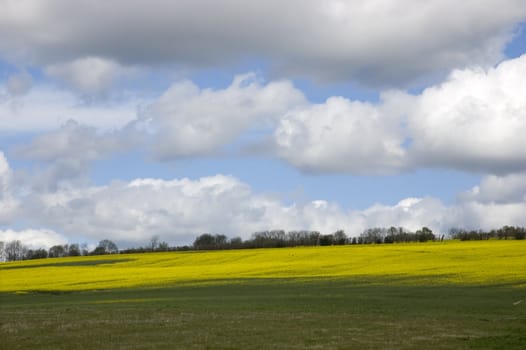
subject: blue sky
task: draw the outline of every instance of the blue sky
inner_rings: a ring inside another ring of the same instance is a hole
[[[253,231],[269,229],[309,229],[329,233],[342,228],[351,236],[373,226],[402,226],[412,230],[425,226],[444,233],[451,227],[494,228],[503,225],[526,225],[526,166],[524,132],[526,128],[526,85],[526,10],[520,0],[465,2],[460,9],[455,1],[378,1],[373,6],[364,1],[296,1],[259,3],[250,1],[138,2],[115,1],[107,5],[81,0],[72,3],[56,0],[18,2],[0,1],[0,169],[0,241],[19,239],[34,247],[69,242],[95,243],[108,237],[123,246],[144,245],[155,234],[172,244],[187,244],[204,231],[248,238]]]

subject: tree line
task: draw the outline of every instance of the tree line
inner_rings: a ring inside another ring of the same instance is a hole
[[[321,246],[355,244],[370,244],[420,242],[432,241],[437,240],[431,229],[425,227],[415,232],[411,232],[401,227],[391,227],[389,228],[373,228],[367,229],[357,237],[350,237],[342,230],[338,230],[330,234],[322,234],[317,231],[290,231],[278,230],[262,231],[253,233],[250,239],[243,240],[239,237],[229,239],[224,235],[215,235],[207,233],[201,235],[196,238],[193,244],[193,248],[197,250],[235,249],[252,248],[273,248],[303,246]],[[443,240],[444,236],[437,238]]]
[[[510,226],[503,226],[502,228],[494,230],[487,231],[479,230],[467,230],[454,228],[449,230],[449,234],[451,238],[460,240],[464,241],[469,240],[478,240],[501,239],[513,239],[522,240],[526,238],[526,228],[522,227]]]
[[[87,244],[76,244],[78,243],[59,245],[54,245],[47,250],[42,248],[38,249],[30,249],[19,240],[14,240],[7,242],[0,242],[0,255],[3,261],[8,261],[27,260],[47,258],[71,257],[80,256],[114,254],[119,253],[119,250],[116,244],[110,240],[106,239],[100,241],[98,245],[93,250],[89,251]]]
[[[131,248],[120,250],[114,242],[107,239],[101,240],[93,250],[89,250],[87,244],[76,244],[54,245],[47,250],[43,249],[29,249],[18,240],[7,242],[0,242],[0,251],[1,261],[9,261],[76,256],[99,255],[122,253],[120,254],[172,251],[205,250],[272,248],[303,246],[322,246],[356,244],[387,244],[434,241],[447,239],[470,240],[506,239],[514,239],[521,240],[526,238],[526,227],[504,226],[499,229],[487,231],[479,230],[450,229],[447,235],[437,235],[427,226],[413,232],[402,227],[387,227],[368,228],[359,235],[350,237],[342,230],[338,230],[330,234],[322,234],[318,231],[301,230],[297,231],[271,230],[254,232],[249,239],[244,240],[240,237],[229,238],[225,235],[206,233],[199,235],[190,246],[170,246],[166,241],[160,241],[159,236],[151,237],[149,244],[143,247]]]
[[[496,230],[486,231],[481,230],[475,231],[470,231],[459,229],[451,229],[448,234],[436,234],[427,226],[413,232],[402,227],[387,227],[368,228],[359,235],[350,237],[342,230],[338,230],[330,234],[322,234],[318,231],[293,231],[275,230],[255,232],[249,239],[244,240],[239,237],[229,239],[226,235],[205,233],[197,237],[190,249],[199,250],[206,250],[256,248],[273,248],[303,246],[321,246],[355,244],[384,244],[439,241],[446,239],[470,240],[491,239],[514,239],[521,240],[526,238],[526,228],[522,227],[506,226]]]

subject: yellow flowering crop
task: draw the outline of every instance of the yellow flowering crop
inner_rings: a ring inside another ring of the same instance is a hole
[[[296,278],[308,279],[317,278],[355,278],[370,281],[398,281],[395,283],[428,284],[455,283],[466,284],[491,284],[504,283],[526,288],[526,241],[504,241],[457,242],[453,241],[421,244],[361,245],[322,247],[306,247],[271,249],[256,249],[202,252],[177,252],[47,259],[0,264],[0,291],[14,292],[54,290],[64,291],[164,285],[188,283],[216,283],[226,280],[258,279],[267,278],[283,279]]]

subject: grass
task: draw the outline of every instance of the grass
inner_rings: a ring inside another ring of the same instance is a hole
[[[259,349],[425,349],[525,349],[526,342],[526,241],[492,241],[488,242],[457,242],[405,245],[328,247],[214,252],[149,254],[34,261],[0,265],[0,338],[5,349]]]

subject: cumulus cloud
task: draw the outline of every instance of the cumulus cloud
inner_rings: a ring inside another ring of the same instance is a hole
[[[305,96],[288,81],[261,82],[254,73],[235,77],[231,85],[223,89],[201,89],[192,82],[182,81],[174,84],[161,96],[140,111],[123,110],[127,112],[123,117],[120,109],[112,110],[113,106],[95,106],[77,105],[67,106],[67,102],[79,102],[70,94],[53,90],[38,88],[25,97],[29,103],[16,111],[6,106],[3,111],[0,105],[0,126],[18,128],[12,131],[38,132],[38,123],[43,123],[42,127],[51,129],[37,134],[30,143],[14,146],[14,155],[37,163],[33,170],[40,174],[36,179],[27,179],[33,189],[50,191],[64,185],[89,183],[89,169],[93,161],[112,156],[117,152],[137,147],[145,147],[156,159],[169,160],[181,157],[212,154],[233,141],[245,131],[257,128],[271,128],[279,116],[295,106],[305,104]],[[50,117],[55,108],[56,113],[63,111],[71,113],[76,119],[67,119],[60,123]],[[1,118],[3,113],[6,117],[5,121]],[[51,127],[60,125],[57,129]]]
[[[6,84],[6,88],[8,95],[13,97],[22,96],[28,93],[31,88],[33,84],[33,80],[30,74],[26,72],[22,72],[17,74],[14,74],[8,77]]]
[[[32,76],[28,73],[24,71],[9,75],[4,83],[0,85],[0,124],[2,123],[1,118],[1,113],[2,109],[10,110],[14,112],[18,110],[24,106],[24,96],[28,94],[33,85],[33,81]]]
[[[208,154],[215,152],[218,148],[235,140],[242,132],[252,128],[267,127],[273,124],[276,118],[292,107],[305,103],[304,95],[288,81],[278,81],[265,84],[260,83],[254,74],[235,76],[231,85],[223,89],[216,90],[208,89],[201,89],[192,82],[186,81],[176,83],[169,88],[160,98],[147,108],[134,125],[136,130],[143,132],[143,137],[149,135],[153,139],[151,145],[155,156],[160,159],[172,159],[184,156]]]
[[[480,184],[465,192],[459,193],[458,198],[458,207],[456,211],[457,219],[459,226],[474,227],[478,225],[484,228],[493,228],[511,224],[521,226],[526,226],[526,190],[526,173],[519,173],[503,176],[496,176],[494,175],[486,176],[481,180]]]
[[[13,186],[12,171],[3,152],[0,150],[0,224],[3,224],[11,222],[18,208],[18,200],[15,198]]]
[[[7,133],[31,133],[37,136],[30,142],[13,148],[13,155],[32,162],[34,173],[14,172],[0,151],[0,225],[26,224],[51,230],[0,231],[2,237],[24,237],[26,241],[63,243],[65,238],[80,235],[96,240],[108,238],[130,245],[142,244],[155,233],[173,244],[190,243],[197,233],[208,232],[246,237],[253,231],[268,229],[315,229],[327,233],[341,228],[354,235],[373,226],[402,226],[415,230],[423,225],[439,231],[455,226],[490,229],[506,224],[525,225],[526,199],[526,98],[526,55],[494,65],[502,59],[502,50],[517,23],[526,19],[526,9],[522,0],[476,1],[431,0],[426,2],[381,0],[377,1],[307,0],[252,2],[233,0],[162,1],[134,2],[119,0],[103,5],[90,1],[42,0],[17,1],[0,0],[0,60],[15,63],[22,71],[7,78],[0,88],[0,131]],[[445,168],[487,174],[478,186],[459,194],[456,203],[447,206],[435,197],[407,198],[394,205],[378,204],[362,210],[345,210],[335,203],[319,200],[285,205],[279,197],[253,192],[250,186],[231,176],[219,175],[195,179],[144,179],[93,186],[89,178],[90,164],[135,144],[145,148],[159,161],[216,154],[243,138],[268,147],[280,158],[303,171],[315,173],[390,174],[421,168]],[[176,82],[155,100],[121,94],[119,100],[98,98],[95,104],[85,100],[105,96],[134,66],[191,68],[222,67],[255,59],[268,63],[272,76],[284,75],[324,81],[349,81],[383,87],[407,87],[416,81],[418,86],[457,67],[444,81],[413,95],[396,89],[382,92],[378,104],[334,96],[319,104],[311,104],[289,79],[264,83],[254,73],[238,76],[225,88],[209,89],[188,81]],[[23,66],[42,71],[59,85],[35,84]],[[251,130],[270,138],[269,142],[247,135]]]
[[[351,101],[341,97],[332,97],[322,104],[313,105],[302,109],[297,109],[286,114],[280,121],[274,135],[278,155],[300,169],[316,172],[351,172],[356,174],[387,173],[401,170],[405,165],[405,150],[402,146],[404,135],[400,115],[394,111],[394,103],[389,103],[379,108],[371,103],[365,102]]]
[[[38,162],[43,166],[38,170],[39,176],[30,180],[30,184],[34,189],[45,190],[53,190],[65,183],[73,181],[87,181],[88,172],[91,162],[107,157],[114,153],[126,148],[126,141],[119,137],[115,137],[114,133],[98,133],[96,128],[82,125],[73,120],[69,120],[60,129],[37,136],[28,144],[16,146],[15,153],[20,157]]]
[[[459,194],[459,198],[457,204],[452,211],[452,216],[457,227],[472,229],[473,228],[493,229],[506,225],[526,226],[526,218],[524,214],[526,211],[526,186],[524,186],[526,174],[514,174],[503,177],[489,176],[484,178],[479,186],[476,186],[470,190]],[[496,191],[498,188],[503,189],[503,193]],[[512,188],[516,193],[511,193]]]
[[[3,183],[7,181],[10,170],[9,165],[6,158],[5,157],[4,153],[1,151],[0,152],[0,172]]]
[[[30,249],[38,249],[42,248],[47,249],[55,245],[62,245],[68,243],[68,239],[65,237],[51,230],[43,229],[26,229],[21,231],[11,230],[0,230],[0,242],[9,242],[14,240],[18,240],[25,246]]]
[[[73,120],[68,120],[59,130],[45,134],[39,135],[29,144],[18,147],[17,152],[21,156],[35,160],[52,161],[59,159],[63,159],[84,157],[88,159],[96,159],[101,157],[105,153],[107,149],[113,149],[117,146],[113,137],[109,134],[98,134],[96,129],[92,127],[82,125]]]
[[[110,238],[120,242],[142,243],[155,233],[170,241],[190,241],[197,233],[218,231],[234,234],[253,228],[255,223],[263,219],[265,208],[252,201],[250,187],[233,178],[219,175],[192,181],[187,179],[169,181],[154,179],[138,179],[128,183],[116,182],[107,186],[78,189],[71,189],[53,193],[43,194],[33,198],[26,208],[37,215],[39,221],[55,227],[61,227],[65,233],[77,233],[97,239]]]
[[[441,232],[449,227],[451,223],[449,216],[450,207],[449,209],[438,199],[429,197],[423,198],[408,198],[404,199],[392,206],[378,204],[366,209],[360,213],[363,223],[363,228],[378,227],[388,227],[392,226],[399,227],[403,227],[414,231],[426,226],[436,231]]]
[[[329,232],[350,226],[349,216],[336,205],[322,201],[307,202],[303,204],[283,205],[279,198],[253,192],[248,185],[230,176],[218,175],[194,180],[186,179],[163,180],[157,179],[139,179],[128,182],[114,182],[107,186],[76,189],[71,188],[49,193],[35,195],[25,203],[24,211],[38,224],[56,228],[68,235],[81,235],[95,240],[109,238],[125,245],[144,244],[151,235],[155,234],[172,243],[190,243],[198,234],[206,232],[219,233],[247,238],[255,231],[275,228],[292,229],[317,229]]]
[[[70,62],[50,65],[45,70],[48,75],[57,79],[87,97],[98,97],[104,95],[110,89],[117,78],[122,75],[126,75],[126,69],[114,61],[97,57],[86,57],[76,59]]]
[[[376,2],[333,0],[321,2],[310,0],[251,2],[235,0],[164,1],[133,2],[118,0],[102,6],[91,1],[46,0],[20,1],[3,0],[0,18],[0,52],[10,60],[25,61],[31,64],[51,65],[92,56],[102,56],[125,65],[132,64],[147,65],[172,64],[202,67],[216,66],[255,57],[264,58],[278,71],[323,80],[338,80],[354,78],[366,83],[383,85],[403,84],[420,77],[446,71],[468,63],[493,64],[501,57],[502,48],[511,35],[514,25],[525,19],[526,11],[522,0],[465,1],[461,4],[453,0],[435,0],[423,2],[381,0]]]
[[[417,99],[415,109],[411,111],[408,123],[413,142],[411,146],[412,161],[419,166],[432,166],[472,171],[478,171],[494,173],[508,173],[526,169],[526,140],[523,136],[526,132],[526,99],[523,94],[526,89],[526,54],[521,57],[503,62],[494,68],[485,69],[475,68],[454,71],[446,81],[440,85],[427,88]]]
[[[444,83],[425,89],[421,94],[412,95],[399,91],[385,92],[378,104],[357,102],[342,98],[330,98],[325,103],[290,112],[281,119],[274,135],[278,155],[300,169],[318,172],[338,172],[358,174],[385,174],[407,169],[433,167],[499,174],[512,173],[526,169],[526,140],[523,136],[526,132],[526,100],[523,93],[526,89],[526,54],[518,58],[505,61],[492,69],[472,68],[454,71]]]
[[[521,136],[526,132],[526,102],[521,91],[526,91],[526,82],[520,78],[526,75],[526,54],[515,59],[507,60],[492,68],[468,68],[454,71],[442,84],[432,86],[415,95],[396,90],[382,92],[379,103],[355,101],[341,97],[332,97],[320,104],[308,104],[303,94],[289,81],[262,82],[252,73],[235,77],[232,84],[222,89],[201,88],[189,81],[176,82],[154,102],[131,100],[115,106],[92,106],[78,105],[78,99],[68,93],[37,87],[32,89],[23,98],[27,103],[14,109],[8,104],[0,102],[0,126],[5,130],[31,130],[63,124],[69,115],[83,124],[107,129],[112,127],[123,130],[113,135],[121,141],[131,137],[142,141],[158,160],[171,160],[183,157],[215,154],[250,130],[265,130],[265,136],[273,132],[272,143],[275,154],[301,170],[317,173],[388,174],[419,168],[445,168],[474,172],[500,174],[512,173],[526,169],[526,139]]]
[[[526,202],[510,203],[498,203],[494,202],[484,203],[474,201],[467,202],[455,208],[456,227],[472,229],[492,229],[499,228],[505,225],[526,226],[526,220],[524,214],[526,211]]]
[[[150,101],[133,97],[127,99],[112,101],[102,104],[85,104],[75,93],[40,84],[32,87],[25,95],[18,97],[18,103],[14,104],[8,99],[0,100],[0,130],[12,133],[31,133],[54,130],[58,128],[70,119],[74,119],[79,123],[105,130],[121,128],[136,118],[139,107],[150,103]]]
[[[459,194],[459,199],[464,202],[477,202],[486,204],[491,203],[511,204],[514,203],[526,202],[526,173],[519,173],[502,176],[498,176],[492,175],[484,177],[479,185],[474,187],[470,190]]]
[[[25,200],[21,209],[24,217],[30,218],[30,224],[34,226],[50,227],[68,237],[79,235],[95,241],[107,238],[114,240],[122,246],[134,246],[145,244],[152,235],[157,235],[172,244],[189,244],[199,234],[207,232],[247,238],[255,231],[271,229],[298,230],[318,230],[326,234],[341,229],[354,236],[359,235],[366,228],[400,226],[414,231],[426,225],[437,233],[445,233],[452,227],[492,229],[505,225],[526,225],[524,214],[526,207],[526,188],[520,187],[521,199],[511,197],[505,202],[499,193],[494,193],[494,200],[489,200],[489,194],[484,198],[460,196],[456,203],[446,205],[436,198],[431,197],[403,199],[394,205],[377,204],[361,210],[346,210],[335,203],[322,200],[316,200],[286,205],[279,197],[254,192],[250,186],[231,176],[217,175],[193,180],[185,178],[169,180],[147,178],[124,182],[114,182],[104,186],[74,188],[62,188],[53,192],[32,194]],[[515,186],[516,178],[507,177],[500,180]],[[495,180],[489,177],[482,181],[481,187]]]

